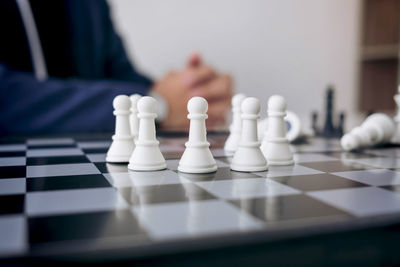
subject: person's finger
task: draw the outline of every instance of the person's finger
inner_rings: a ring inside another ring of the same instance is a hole
[[[233,94],[232,81],[231,77],[228,75],[221,75],[216,78],[210,81],[209,82],[208,84],[196,87],[195,89],[190,92],[195,96],[200,96],[205,98],[209,101],[217,100],[222,99],[229,99],[229,102]]]
[[[187,82],[187,86],[192,87],[198,86],[215,78],[217,75],[213,68],[209,66],[203,64],[201,65],[200,65],[195,68],[187,68],[184,70],[184,74],[186,82]]]
[[[214,128],[225,124],[225,122],[221,121],[206,120],[206,126],[208,130],[213,130]]]
[[[225,117],[223,118],[215,118],[217,119],[210,118],[206,120],[206,127],[208,127],[221,126],[226,124],[226,119]]]
[[[227,113],[230,109],[230,102],[225,100],[216,102],[209,103],[208,113],[207,111],[207,113],[210,120],[217,121],[223,121],[225,118]]]
[[[200,53],[195,52],[190,55],[187,63],[187,67],[195,67],[199,66],[202,62],[201,57],[199,54]]]

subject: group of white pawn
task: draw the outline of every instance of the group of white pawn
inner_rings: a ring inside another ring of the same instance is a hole
[[[276,95],[271,96],[268,101],[268,126],[263,135],[263,139],[260,141],[257,130],[260,116],[260,103],[258,99],[253,97],[247,97],[242,94],[237,94],[232,99],[232,107],[233,119],[230,128],[230,134],[225,144],[224,149],[229,153],[233,153],[233,158],[231,164],[231,169],[236,171],[251,172],[263,171],[267,170],[269,165],[290,165],[294,164],[292,152],[289,147],[289,142],[287,136],[287,130],[284,118],[286,115],[286,101],[282,96]]]
[[[112,143],[107,153],[106,161],[110,163],[124,163],[129,162],[128,169],[135,171],[156,171],[165,169],[167,165],[165,159],[160,151],[159,142],[156,138],[156,131],[155,124],[157,104],[156,100],[152,97],[147,96],[133,95],[129,97],[125,95],[119,95],[113,100],[114,114],[116,117],[116,122],[115,133],[112,138]],[[189,100],[187,107],[189,112],[188,117],[190,121],[189,141],[185,143],[186,148],[180,160],[178,170],[182,172],[193,173],[205,173],[217,171],[216,163],[209,148],[210,144],[207,142],[205,121],[207,118],[208,103],[203,97],[194,97]]]
[[[149,171],[162,169],[166,169],[166,162],[159,149],[159,143],[156,138],[155,123],[155,118],[157,117],[156,108],[156,100],[151,97],[144,97],[136,94],[129,97],[125,95],[116,96],[113,102],[114,114],[116,118],[115,123],[115,133],[112,137],[112,143],[107,153],[106,161],[112,163],[124,163],[129,162],[128,168],[134,170]]]
[[[233,121],[230,127],[230,134],[224,147],[228,154],[233,154],[231,169],[235,171],[248,172],[264,171],[268,169],[268,165],[293,165],[293,156],[289,148],[289,143],[286,137],[286,126],[284,120],[286,113],[286,102],[284,98],[277,95],[270,97],[268,104],[268,130],[264,135],[264,139],[261,144],[258,137],[257,126],[260,115],[260,103],[258,99],[253,97],[246,97],[242,94],[236,94],[232,100]],[[129,97],[125,95],[119,95],[113,100],[114,113],[116,120],[115,133],[112,138],[112,143],[107,153],[106,161],[112,163],[128,163],[128,169],[135,171],[158,171],[166,168],[166,162],[160,150],[159,142],[156,138],[155,120],[157,116],[157,103],[154,98],[147,96],[142,97],[136,94]],[[185,150],[179,162],[178,171],[188,173],[211,173],[217,170],[216,162],[210,150],[210,144],[207,140],[206,133],[206,124],[208,105],[207,101],[201,97],[193,97],[188,102],[187,108],[189,113],[187,117],[190,121],[189,136],[188,140],[185,144]]]

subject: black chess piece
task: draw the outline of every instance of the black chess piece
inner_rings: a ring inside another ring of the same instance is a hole
[[[329,137],[327,138],[334,137],[341,137],[344,132],[344,123],[345,115],[342,111],[339,115],[338,125],[334,124],[333,116],[334,118],[334,89],[332,85],[329,85],[327,89],[326,96],[326,102],[325,121],[322,129],[319,129],[317,125],[318,113],[314,111],[312,114],[312,128],[316,136]]]
[[[339,120],[338,125],[336,129],[336,132],[338,137],[342,137],[344,133],[344,124],[345,116],[344,112],[341,112],[339,115]]]
[[[326,106],[325,121],[322,132],[322,135],[328,137],[335,136],[335,128],[333,122],[333,106],[334,94],[334,90],[331,84],[328,88],[326,96]]]
[[[312,130],[313,130],[315,135],[318,135],[319,134],[319,130],[317,125],[318,121],[318,113],[315,111],[313,111],[312,114],[312,126],[311,124]]]

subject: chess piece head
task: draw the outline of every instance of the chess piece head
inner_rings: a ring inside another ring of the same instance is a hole
[[[246,97],[244,94],[237,94],[232,97],[232,107],[240,107],[241,104]]]
[[[156,113],[156,108],[157,108],[156,104],[157,104],[155,99],[153,97],[147,96],[145,96],[140,98],[137,104],[137,106],[139,113]]]
[[[354,149],[359,148],[360,144],[360,140],[355,135],[351,134],[347,134],[343,136],[340,141],[341,145],[344,150],[349,151]]]
[[[115,97],[113,101],[113,106],[115,110],[129,110],[129,109],[131,106],[131,102],[129,97],[125,95],[119,95]]]
[[[133,110],[137,110],[137,104],[139,100],[142,97],[138,94],[134,94],[130,96],[131,103],[131,107]]]
[[[283,96],[278,95],[274,95],[270,97],[268,101],[268,110],[283,112],[286,110],[286,105],[287,107],[286,101]]]
[[[194,114],[198,113],[199,114],[204,114],[207,112],[208,108],[208,102],[202,97],[193,97],[188,101],[187,108],[189,113]]]
[[[242,102],[241,107],[242,113],[248,114],[252,114],[256,115],[259,114],[260,110],[260,103],[258,99],[253,97],[248,97]]]

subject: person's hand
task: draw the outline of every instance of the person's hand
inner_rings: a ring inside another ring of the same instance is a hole
[[[217,73],[213,68],[204,64],[198,55],[192,55],[189,60],[185,69],[179,72],[171,71],[154,85],[153,90],[164,97],[168,103],[169,109],[169,113],[167,117],[162,123],[162,127],[169,128],[180,128],[187,127],[189,123],[187,116],[187,103],[190,98],[194,96],[200,96],[206,98],[209,104],[207,126],[213,126],[225,122],[226,113],[229,109],[232,95],[232,80],[230,76]]]

